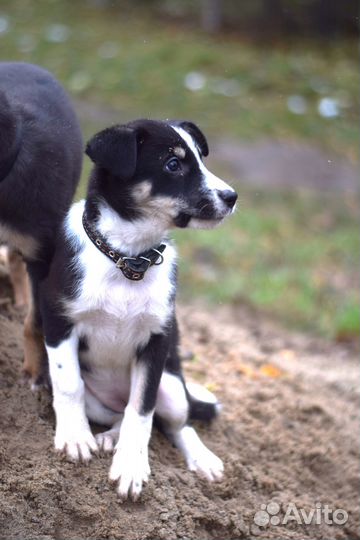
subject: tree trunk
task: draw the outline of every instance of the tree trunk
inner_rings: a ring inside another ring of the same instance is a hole
[[[203,30],[209,33],[214,33],[218,32],[221,28],[222,24],[222,0],[201,0],[201,25]]]

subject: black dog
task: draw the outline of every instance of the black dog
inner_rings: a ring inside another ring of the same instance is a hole
[[[68,96],[51,74],[37,66],[21,63],[0,63],[0,241],[19,251],[25,259],[30,279],[32,300],[25,326],[25,357],[24,368],[35,381],[39,374],[44,348],[38,304],[38,284],[47,274],[54,251],[54,240],[58,227],[70,205],[80,176],[82,159],[82,138],[78,122]]]
[[[216,398],[204,389],[194,391],[194,386],[185,384],[178,354],[178,334],[175,313],[176,273],[176,252],[166,234],[173,227],[214,227],[233,211],[237,196],[233,189],[207,170],[201,159],[209,153],[205,137],[195,125],[188,122],[174,123],[140,120],[126,125],[109,128],[96,135],[87,145],[87,153],[95,164],[91,177],[87,200],[74,204],[67,215],[48,277],[41,287],[41,305],[56,419],[55,447],[75,460],[88,460],[97,448],[115,452],[109,477],[118,483],[118,492],[121,498],[137,498],[149,474],[148,447],[154,412],[163,429],[184,455],[189,468],[212,481],[221,479],[223,468],[221,460],[206,448],[188,422],[193,418],[210,420],[217,412]],[[88,419],[112,428],[94,438],[90,430]]]

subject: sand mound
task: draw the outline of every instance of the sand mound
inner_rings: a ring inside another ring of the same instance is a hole
[[[19,377],[22,358],[22,318],[6,300],[10,290],[3,278],[0,282],[0,428],[0,537],[25,539],[185,539],[290,538],[359,539],[359,397],[358,393],[359,369],[355,353],[341,346],[290,333],[253,314],[225,309],[209,311],[197,306],[182,307],[179,311],[184,351],[193,351],[194,359],[185,361],[185,370],[188,378],[205,384],[218,395],[223,404],[222,416],[209,428],[198,426],[204,442],[225,461],[227,475],[222,483],[211,485],[188,472],[180,455],[158,432],[153,433],[150,448],[151,479],[138,503],[119,503],[114,490],[107,480],[110,457],[94,458],[88,466],[68,463],[55,455],[52,449],[54,420],[49,397],[45,391],[34,396]],[[296,511],[322,510],[326,506],[348,512],[346,524],[326,523],[324,517],[307,525]],[[270,504],[271,520],[264,506]]]

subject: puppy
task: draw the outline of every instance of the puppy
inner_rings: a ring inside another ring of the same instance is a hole
[[[49,274],[41,289],[41,307],[56,417],[55,449],[66,453],[70,459],[87,461],[96,450],[115,451],[110,471],[110,480],[117,482],[119,497],[137,499],[149,476],[148,447],[154,413],[162,429],[184,455],[188,468],[212,481],[222,478],[223,468],[221,460],[206,448],[188,421],[195,419],[211,420],[217,413],[216,397],[203,389],[202,396],[196,396],[192,387],[186,385],[181,369],[178,347],[178,333],[175,312],[176,277],[176,251],[166,234],[174,227],[212,228],[233,212],[237,196],[234,190],[206,169],[202,158],[208,155],[208,145],[202,132],[192,123],[139,120],[125,125],[108,128],[94,136],[85,149],[95,165],[90,178],[87,199],[74,204],[66,217]],[[89,426],[89,419],[111,429],[94,437]]]
[[[41,363],[45,354],[42,334],[38,295],[39,283],[47,275],[54,248],[56,232],[70,206],[80,176],[82,159],[82,137],[74,111],[68,97],[63,89],[50,73],[34,65],[22,63],[0,63],[0,242],[10,246],[9,259],[10,274],[15,290],[15,300],[18,305],[27,303],[26,274],[19,253],[25,259],[31,287],[30,308],[25,323],[24,337],[25,353],[24,368],[34,382],[40,377]]]

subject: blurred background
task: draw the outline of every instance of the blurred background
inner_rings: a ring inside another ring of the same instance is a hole
[[[73,97],[86,137],[108,125],[139,117],[188,119],[198,123],[210,140],[209,168],[228,181],[239,191],[239,210],[225,225],[213,231],[178,231],[174,232],[180,251],[180,295],[183,301],[200,299],[215,309],[220,304],[229,304],[235,308],[264,312],[288,326],[340,341],[354,342],[359,334],[359,189],[358,158],[359,142],[358,87],[358,4],[353,0],[222,0],[0,0],[0,59],[25,61],[39,64],[53,72]],[[85,193],[90,164],[86,157],[78,198]]]

